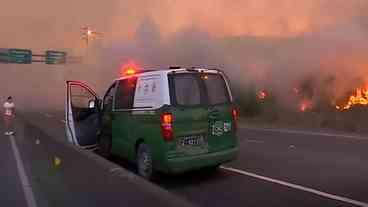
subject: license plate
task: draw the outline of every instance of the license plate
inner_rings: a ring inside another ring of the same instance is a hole
[[[206,153],[208,152],[208,144],[206,139],[205,136],[201,135],[197,135],[193,136],[188,136],[180,138],[177,143],[177,149],[178,151],[188,155],[194,155]]]
[[[201,146],[205,144],[205,141],[204,136],[200,136],[196,135],[198,136],[192,136],[184,137],[180,139],[178,145],[182,147],[189,146]]]

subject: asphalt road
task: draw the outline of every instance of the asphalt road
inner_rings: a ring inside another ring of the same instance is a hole
[[[197,171],[176,176],[161,175],[154,183],[159,186],[195,204],[208,207],[221,206],[301,206],[368,206],[368,168],[367,164],[368,158],[368,138],[350,135],[319,132],[252,129],[241,128],[238,134],[240,142],[240,154],[237,160],[224,166],[216,172]],[[42,133],[38,132],[27,132],[29,136],[49,137],[60,142],[65,142],[64,129],[64,113],[52,112],[43,113],[23,113],[24,119],[41,129]],[[84,188],[69,188],[61,193],[66,196],[75,195],[85,196],[82,191],[88,189],[89,185],[87,181]],[[133,169],[130,165],[119,159],[111,160],[124,168]],[[46,149],[58,148],[58,144],[51,144],[47,144]],[[85,165],[73,166],[77,170],[84,171]],[[109,192],[108,188],[104,189]]]
[[[0,134],[0,182],[0,206],[22,207],[26,206],[26,202],[22,187],[21,181],[17,170],[16,161],[13,153],[9,136],[3,135],[3,127],[0,127],[2,134]]]
[[[93,153],[79,150],[65,143],[50,136],[41,129],[29,123],[22,124],[18,121],[15,136],[4,136],[0,143],[0,164],[1,168],[0,173],[0,193],[0,206],[9,207],[17,206],[24,207],[57,207],[74,206],[78,207],[123,206],[131,206],[135,207],[146,206],[152,202],[156,206],[169,207],[173,206],[182,207],[188,207],[193,206],[190,202],[177,196],[172,196],[169,192],[150,183],[138,177],[117,165],[107,161]],[[57,126],[54,130],[59,133]],[[18,152],[16,157],[14,151]],[[16,166],[21,166],[21,170]],[[26,179],[27,182],[20,181]]]

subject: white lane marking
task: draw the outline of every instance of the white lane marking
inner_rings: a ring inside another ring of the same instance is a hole
[[[335,195],[324,192],[318,190],[303,186],[290,183],[283,181],[270,178],[252,173],[230,167],[220,166],[220,168],[229,171],[255,178],[266,181],[284,186],[291,188],[318,195],[326,198],[343,202],[351,204],[362,207],[368,207],[368,203],[366,203],[348,198]]]
[[[262,144],[266,142],[262,140],[251,139],[247,139],[245,140],[246,142],[255,143]]]
[[[111,174],[112,173],[116,171],[120,171],[122,169],[120,168],[117,167],[113,168],[109,170]]]
[[[360,140],[364,140],[368,141],[368,137],[359,136],[349,135],[338,134],[319,132],[312,132],[297,130],[278,129],[272,129],[254,128],[243,128],[241,129],[251,130],[262,131],[277,132],[281,133],[298,134],[308,135],[317,136],[336,137],[347,138]]]
[[[49,118],[54,117],[50,114],[46,113],[44,115]]]
[[[15,140],[14,136],[9,136],[15,159],[16,159],[16,163],[19,177],[20,177],[21,182],[24,194],[25,194],[25,196],[27,204],[28,207],[37,207],[31,185],[29,184],[29,180],[25,172],[24,166],[17,146]]]
[[[63,123],[66,123],[66,121],[64,120],[59,120]]]

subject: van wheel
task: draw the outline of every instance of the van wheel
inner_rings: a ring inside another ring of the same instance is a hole
[[[220,166],[220,164],[219,164],[217,165],[216,165],[208,167],[208,170],[212,172],[216,172],[218,170]]]
[[[202,172],[210,174],[213,174],[217,172],[220,166],[221,165],[215,165],[213,166],[209,166],[202,169]]]
[[[137,158],[136,163],[137,161],[137,166],[138,174],[144,178],[148,180],[152,179],[153,175],[153,164],[151,151],[147,145],[143,143],[138,146],[137,154]]]
[[[109,158],[111,157],[111,148],[112,144],[111,141],[111,137],[110,137],[106,135],[102,134],[99,140],[98,145],[98,153],[102,156],[108,159]]]

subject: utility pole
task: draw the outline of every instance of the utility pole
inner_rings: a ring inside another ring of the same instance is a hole
[[[81,28],[82,32],[82,37],[81,37],[84,41],[85,39],[86,47],[86,57],[88,57],[88,50],[89,44],[91,39],[95,37],[102,37],[103,35],[102,33],[98,32],[97,32],[93,30],[88,26],[86,26]]]

